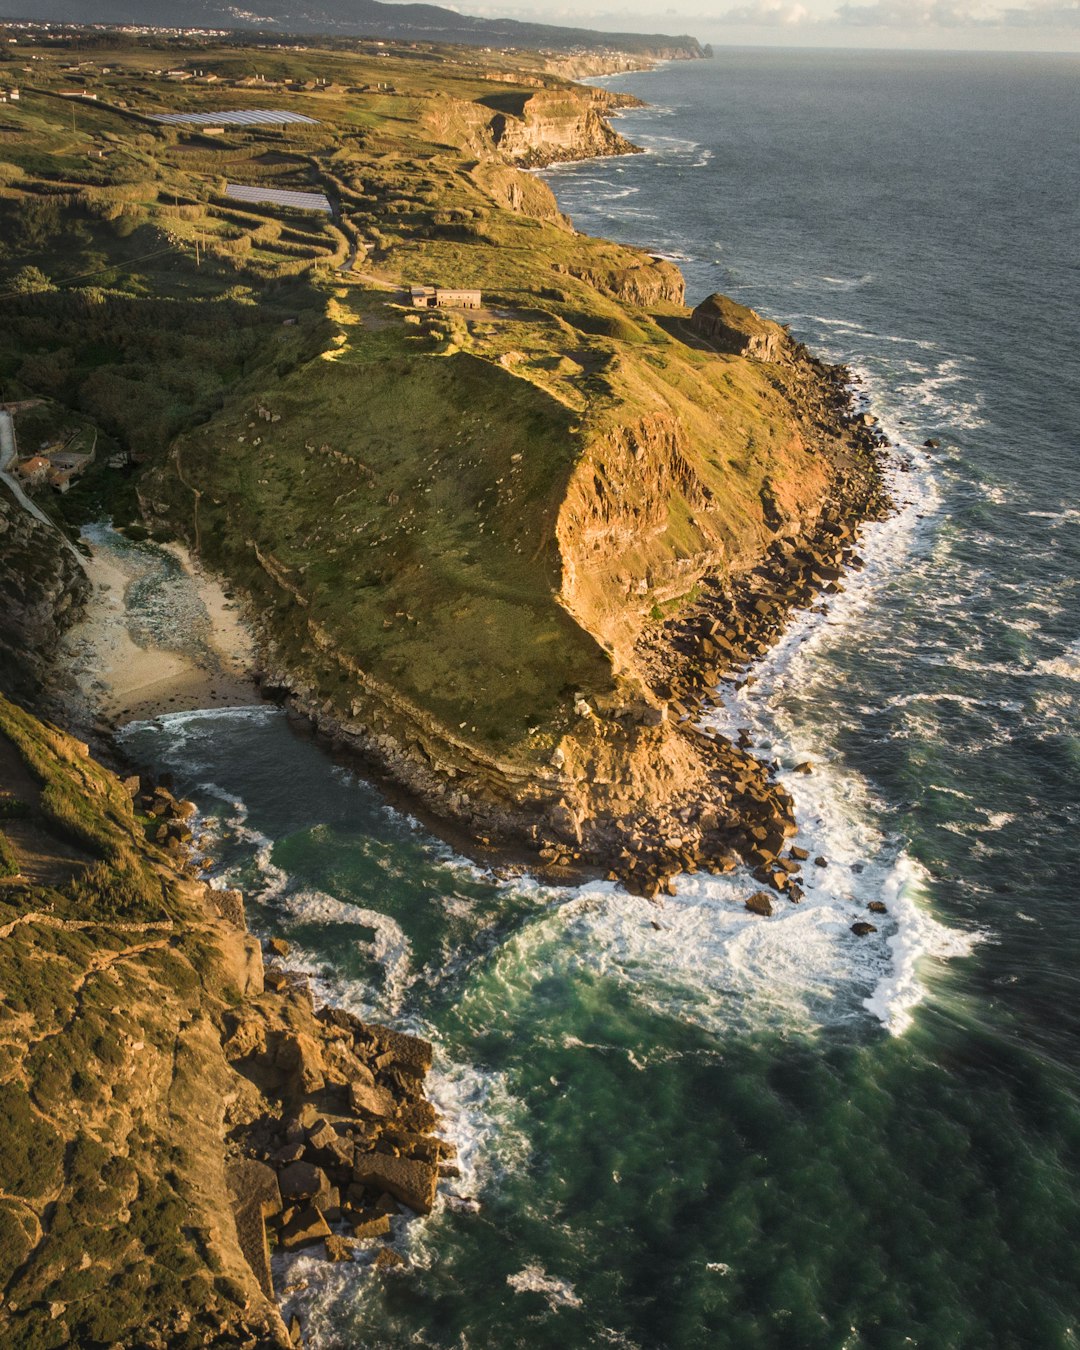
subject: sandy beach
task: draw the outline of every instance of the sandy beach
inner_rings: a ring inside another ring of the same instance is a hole
[[[58,657],[54,697],[87,726],[104,723],[116,727],[165,712],[254,703],[261,697],[251,675],[254,657],[252,637],[234,601],[229,599],[218,580],[203,570],[183,545],[134,544],[109,528],[97,526],[84,530],[83,543],[90,549],[84,565],[94,589],[84,616],[66,635]]]

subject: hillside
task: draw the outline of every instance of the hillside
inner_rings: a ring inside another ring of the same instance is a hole
[[[47,0],[31,8],[10,0],[6,17],[77,24],[135,24],[144,26],[225,29],[286,35],[356,36],[501,48],[626,54],[653,59],[694,59],[706,54],[693,36],[615,32],[600,32],[590,29],[475,17],[435,5],[382,3],[378,0],[323,0],[313,5],[300,0],[263,0],[254,11],[212,0],[180,0],[176,3],[148,0]]]
[[[178,532],[245,595],[263,638],[266,685],[284,689],[335,741],[352,747],[468,835],[526,847],[542,860],[613,867],[642,887],[697,859],[716,867],[754,836],[766,871],[784,838],[786,802],[759,765],[695,732],[689,714],[723,669],[761,647],[788,609],[834,579],[857,517],[880,507],[871,433],[849,422],[842,385],[776,327],[718,301],[691,319],[678,270],[641,252],[576,234],[544,184],[520,169],[567,157],[632,150],[604,120],[617,98],[558,79],[533,57],[520,63],[449,50],[239,52],[225,45],[146,42],[97,51],[72,71],[52,49],[34,67],[34,87],[3,114],[11,317],[0,359],[15,392],[78,408],[143,466],[134,479],[141,513],[158,532]],[[284,107],[311,122],[205,131],[146,121],[151,112]],[[326,194],[332,216],[236,201],[224,195],[229,181]],[[480,309],[415,310],[406,289],[415,282],[481,290]],[[98,96],[73,106],[59,95],[77,84]],[[189,67],[208,85],[153,73]]]

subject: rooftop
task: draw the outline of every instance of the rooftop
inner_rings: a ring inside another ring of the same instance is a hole
[[[317,120],[298,113],[264,109],[251,109],[197,113],[179,113],[154,115],[153,120],[166,124],[219,125],[275,125],[296,123],[317,125]]]
[[[303,192],[256,186],[248,186],[229,183],[226,187],[226,196],[231,199],[252,203],[270,204],[307,210],[312,210],[332,214],[331,203],[324,194]]]

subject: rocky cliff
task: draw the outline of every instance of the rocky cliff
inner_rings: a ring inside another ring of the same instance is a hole
[[[277,955],[265,969],[259,943],[246,933],[240,893],[215,891],[186,871],[182,862],[191,809],[160,785],[118,781],[79,743],[0,697],[0,801],[5,802],[3,852],[8,874],[0,880],[0,1099],[5,1125],[0,1151],[0,1341],[26,1350],[102,1346],[148,1350],[295,1346],[300,1332],[285,1327],[275,1308],[269,1249],[311,1247],[335,1260],[365,1257],[381,1269],[401,1259],[382,1243],[399,1202],[418,1214],[430,1211],[447,1147],[432,1135],[438,1119],[422,1091],[432,1049],[424,1042],[312,1004],[305,982],[289,976]]]
[[[58,532],[27,512],[14,497],[5,483],[0,482],[0,645],[0,688],[31,697],[38,691],[47,672],[51,656],[63,631],[73,622],[89,590],[88,578]]]
[[[678,268],[644,252],[576,234],[522,165],[626,150],[595,91],[527,86],[419,101],[417,157],[392,177],[381,165],[402,163],[402,122],[367,142],[373,165],[351,210],[370,212],[379,179],[377,247],[368,263],[383,291],[338,287],[327,309],[337,330],[324,351],[288,374],[251,385],[173,448],[174,463],[147,475],[143,500],[149,515],[193,537],[191,511],[196,497],[203,555],[247,595],[264,644],[264,679],[339,748],[350,749],[466,839],[523,848],[543,868],[599,867],[648,892],[684,866],[729,866],[735,854],[752,858],[780,886],[786,871],[769,867],[791,826],[786,796],[744,752],[695,732],[692,716],[718,682],[777,634],[784,614],[829,581],[835,528],[851,552],[850,519],[882,510],[875,445],[851,419],[843,374],[822,368],[777,325],[719,296],[689,313]],[[391,288],[418,280],[478,288],[482,310],[420,315],[397,308]]]
[[[544,90],[521,99],[514,110],[496,110],[489,123],[491,143],[500,156],[523,167],[538,167],[560,161],[635,153],[639,149],[612,129],[603,114],[612,106],[612,99],[599,90],[594,96],[559,90]]]

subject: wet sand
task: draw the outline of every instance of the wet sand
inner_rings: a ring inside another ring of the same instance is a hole
[[[130,544],[115,532],[96,527],[85,532],[83,539],[90,551],[84,565],[94,588],[83,618],[66,635],[57,659],[57,682],[52,694],[79,722],[117,727],[165,712],[257,703],[261,697],[251,674],[254,661],[253,641],[236,604],[228,599],[219,582],[200,567],[182,545],[152,546]]]

